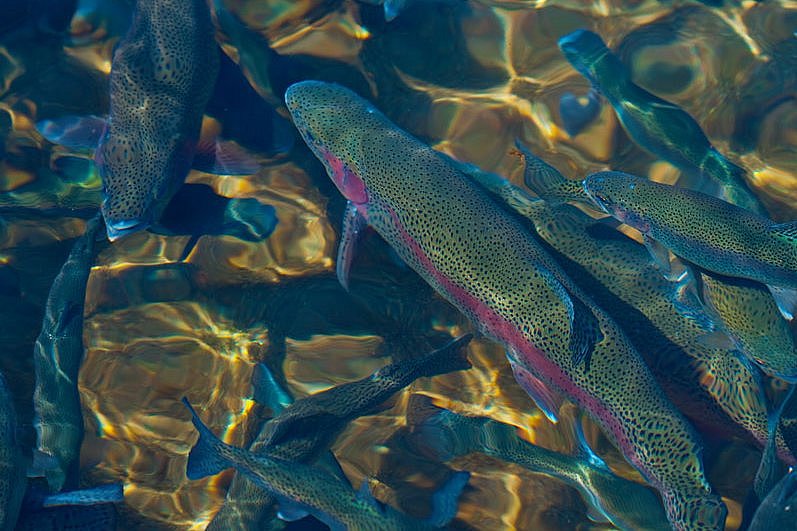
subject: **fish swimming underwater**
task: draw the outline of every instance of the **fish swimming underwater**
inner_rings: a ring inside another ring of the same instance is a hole
[[[407,516],[388,506],[383,506],[365,494],[357,495],[349,486],[330,474],[308,465],[265,455],[256,455],[249,451],[228,445],[219,440],[201,421],[187,399],[183,398],[183,402],[191,413],[193,424],[199,432],[199,438],[189,454],[186,471],[188,479],[197,479],[220,472],[227,468],[234,467],[263,489],[267,490],[279,499],[280,513],[287,519],[298,519],[310,513],[332,529],[371,530],[399,530],[432,529],[445,525],[456,513],[456,503],[451,515],[451,500],[457,498],[467,482],[468,473],[455,474],[445,487],[446,493],[445,499],[439,499],[428,521],[421,521]]]
[[[98,214],[87,222],[84,234],[77,239],[66,261],[53,282],[47,299],[41,332],[34,345],[33,362],[36,378],[33,398],[38,450],[56,459],[58,465],[44,471],[52,491],[57,492],[66,485],[72,488],[77,488],[77,470],[84,425],[78,388],[78,371],[83,358],[83,315],[87,281],[94,258],[94,245],[103,226],[102,217]]]
[[[640,231],[652,253],[660,263],[664,262],[668,249],[678,256],[703,268],[726,276],[750,279],[767,285],[784,317],[791,320],[797,307],[797,222],[777,224],[768,219],[711,196],[690,190],[654,182],[622,172],[605,171],[592,174],[583,181],[583,188],[594,204],[620,221]]]
[[[443,347],[427,355],[390,364],[361,380],[340,385],[293,402],[265,424],[249,449],[254,455],[267,455],[291,461],[308,463],[316,460],[329,448],[343,429],[354,419],[373,412],[394,394],[420,377],[430,377],[458,370],[467,370],[470,366],[464,350],[472,336],[468,334],[454,340]],[[207,529],[248,529],[257,526],[265,517],[274,501],[266,491],[236,475],[231,484],[224,504]],[[287,401],[285,395],[272,379],[262,379],[255,393],[264,396],[267,392],[274,397],[266,401],[274,410]]]
[[[293,84],[286,92],[286,104],[305,142],[322,162],[338,188],[350,202],[349,211],[354,210],[390,244],[400,257],[489,337],[505,344],[517,380],[551,418],[555,418],[562,398],[567,396],[591,415],[632,464],[662,493],[671,525],[679,529],[721,529],[727,509],[707,484],[700,457],[700,444],[690,425],[664,396],[642,360],[618,326],[577,287],[514,217],[441,155],[397,127],[369,103],[342,86],[314,81]]]
[[[606,98],[615,110],[619,120],[632,140],[649,152],[684,170],[698,170],[701,174],[713,178],[721,185],[723,193],[728,200],[741,207],[763,215],[767,213],[746,182],[744,169],[732,163],[714,148],[696,121],[681,108],[652,94],[633,82],[628,68],[608,48],[599,35],[587,30],[580,29],[562,37],[557,44],[572,66],[588,79],[594,88]]]
[[[566,455],[529,443],[518,436],[516,427],[483,417],[468,417],[434,406],[429,398],[423,395],[411,395],[408,407],[407,420],[410,427],[412,444],[424,455],[436,460],[445,461],[476,452],[520,465],[532,471],[558,478],[579,491],[585,501],[601,516],[622,530],[671,530],[660,500],[653,490],[615,475],[587,444],[580,428],[580,420],[576,418],[576,439],[579,445],[576,455]]]

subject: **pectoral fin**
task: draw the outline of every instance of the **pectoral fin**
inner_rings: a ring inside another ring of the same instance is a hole
[[[649,236],[645,234],[643,240],[645,246],[649,252],[655,264],[667,280],[675,282],[683,278],[684,272],[675,272],[671,266],[669,250],[661,244]]]
[[[557,423],[559,410],[564,401],[559,395],[549,389],[545,384],[523,367],[513,360],[513,356],[508,354],[515,379],[526,392],[530,396],[537,406],[552,423]]]
[[[342,287],[347,291],[349,290],[349,274],[354,251],[357,241],[362,230],[366,224],[366,220],[359,212],[353,202],[348,202],[344,214],[336,263],[336,275]]]
[[[772,295],[779,310],[785,319],[792,320],[797,310],[797,290],[778,286],[767,285]]]

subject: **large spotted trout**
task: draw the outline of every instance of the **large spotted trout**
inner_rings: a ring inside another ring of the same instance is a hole
[[[337,271],[344,279],[351,254],[353,236],[366,224],[375,229],[415,271],[470,319],[483,334],[505,345],[517,380],[550,418],[555,419],[562,397],[567,397],[589,413],[634,466],[662,495],[669,520],[675,529],[706,530],[723,528],[726,509],[707,483],[700,455],[701,446],[693,429],[665,397],[631,343],[615,322],[572,282],[515,217],[506,212],[484,189],[469,180],[454,163],[396,126],[374,106],[342,86],[308,80],[291,86],[286,93],[286,104],[301,135],[348,201]]]

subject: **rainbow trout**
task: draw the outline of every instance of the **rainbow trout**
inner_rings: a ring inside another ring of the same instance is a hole
[[[589,197],[600,209],[641,232],[654,257],[663,263],[668,249],[676,255],[705,269],[723,275],[753,280],[767,285],[784,317],[791,320],[797,307],[797,221],[779,224],[739,207],[708,195],[677,187],[654,182],[622,172],[606,171],[590,175],[583,182],[584,189]]]
[[[94,156],[103,182],[102,212],[105,219],[109,239],[113,241],[127,234],[145,229],[156,221],[174,193],[184,181],[191,167],[199,138],[203,111],[213,91],[219,60],[209,9],[204,0],[137,0],[131,26],[114,51],[110,76],[110,115]]]
[[[561,50],[573,67],[589,80],[595,90],[603,94],[615,110],[620,122],[632,140],[649,152],[684,170],[697,170],[703,175],[714,179],[719,182],[728,200],[744,208],[760,214],[767,213],[746,183],[744,169],[732,163],[714,148],[698,124],[687,112],[675,105],[652,94],[633,82],[628,68],[608,48],[598,34],[581,29],[561,37],[558,43]]]
[[[506,346],[516,379],[550,417],[555,418],[564,395],[591,414],[627,458],[663,496],[668,518],[676,529],[722,529],[727,510],[706,481],[700,456],[700,443],[692,428],[666,398],[632,345],[613,320],[577,287],[514,217],[441,155],[397,127],[372,105],[342,86],[307,80],[290,86],[286,93],[286,104],[303,139],[323,164],[338,188],[349,201],[347,215],[349,228],[369,224],[437,291],[470,318],[482,333]],[[350,236],[344,233],[341,249],[351,252]]]

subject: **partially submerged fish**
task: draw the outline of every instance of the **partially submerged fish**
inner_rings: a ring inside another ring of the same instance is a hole
[[[448,485],[445,499],[439,499],[428,521],[420,521],[405,515],[388,506],[382,506],[371,497],[366,488],[359,497],[349,486],[333,476],[317,468],[304,464],[264,455],[256,455],[249,451],[228,445],[219,440],[201,421],[187,399],[183,398],[183,402],[191,413],[193,423],[199,433],[199,438],[189,454],[186,471],[188,479],[197,479],[218,473],[227,468],[234,467],[261,488],[269,491],[278,499],[281,513],[286,520],[298,519],[310,513],[333,529],[413,530],[418,529],[433,529],[444,525],[455,515],[450,512],[451,500],[456,500],[467,482],[468,473],[454,474]]]
[[[619,327],[577,287],[513,216],[503,210],[481,187],[471,182],[447,159],[397,127],[372,105],[342,86],[307,80],[290,86],[286,93],[286,103],[305,142],[324,164],[330,177],[349,202],[348,212],[364,218],[416,272],[474,322],[481,332],[505,345],[517,380],[551,418],[555,418],[562,397],[567,397],[589,412],[632,464],[662,493],[670,522],[678,529],[721,529],[727,509],[707,484],[700,457],[700,443],[688,423],[665,397],[637,353]]]
[[[713,147],[698,124],[687,112],[673,104],[652,94],[633,82],[629,70],[607,47],[599,35],[587,30],[580,29],[562,37],[557,44],[572,66],[588,79],[594,88],[604,95],[615,110],[619,120],[632,140],[651,153],[684,170],[695,170],[719,182],[728,200],[744,208],[760,214],[767,213],[746,183],[744,169],[732,163]]]
[[[55,492],[61,490],[66,483],[73,488],[77,486],[77,470],[84,425],[78,388],[78,371],[83,358],[83,315],[87,281],[94,258],[94,246],[103,225],[102,217],[98,214],[87,222],[84,234],[77,239],[67,259],[53,283],[47,299],[41,332],[34,347],[33,360],[36,379],[33,397],[38,450],[56,459],[57,465],[45,471],[51,490]]]
[[[259,435],[248,449],[255,455],[267,455],[295,462],[313,462],[328,449],[343,429],[354,419],[373,412],[394,394],[420,377],[430,377],[458,370],[467,370],[470,366],[465,353],[465,348],[472,336],[468,334],[456,339],[440,349],[426,355],[387,365],[366,378],[334,387],[327,390],[301,399],[289,405],[288,398],[264,366],[260,368],[262,377],[255,389],[257,399],[275,410],[287,406],[263,426]],[[274,500],[254,484],[236,475],[231,484],[224,504],[207,529],[249,529],[261,522]]]
[[[468,417],[434,406],[428,398],[422,395],[413,395],[410,399],[407,418],[413,435],[411,440],[424,455],[437,460],[448,461],[467,454],[477,452],[522,466],[528,470],[558,478],[576,489],[601,518],[624,530],[671,530],[660,499],[654,491],[640,484],[615,475],[587,444],[577,419],[575,433],[578,446],[576,455],[566,455],[529,443],[518,436],[516,427],[483,417]]]
[[[768,219],[711,196],[690,190],[654,182],[622,172],[605,171],[591,174],[583,182],[584,189],[592,201],[605,212],[641,232],[654,257],[663,264],[668,249],[678,256],[703,268],[723,275],[750,279],[767,285],[784,317],[791,320],[797,307],[797,222],[777,224]]]

